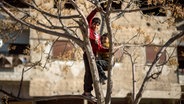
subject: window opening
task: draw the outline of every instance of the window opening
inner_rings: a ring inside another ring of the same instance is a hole
[[[112,8],[115,9],[121,9],[122,7],[122,1],[120,0],[116,0],[112,1]],[[105,11],[107,6],[107,2],[103,3],[101,5],[104,11]]]
[[[74,46],[70,41],[63,40],[59,40],[55,42],[54,43],[52,49],[52,58],[54,59],[69,60],[74,60],[75,59],[75,55],[74,51],[75,47]]]
[[[64,8],[67,9],[75,9],[75,7],[68,1],[70,0],[63,0],[60,2],[66,2],[64,4]],[[54,0],[54,8],[57,8],[58,2],[58,0]],[[74,0],[74,1],[75,1],[76,0]]]
[[[178,68],[184,70],[184,46],[177,46],[177,50],[178,60]]]
[[[21,54],[25,55],[29,55],[30,51],[29,36],[29,32],[30,34],[29,30],[21,30],[21,32],[18,32],[16,31],[8,35],[9,40],[8,38],[7,42],[3,43],[2,47],[0,47],[0,53],[6,55],[20,55],[18,54],[22,55]],[[3,39],[3,38],[5,38],[0,36],[0,38],[2,38],[2,41]]]
[[[8,34],[8,40],[5,42],[3,42],[1,47],[0,48],[0,62],[1,66],[0,67],[3,68],[11,68],[20,64],[22,64],[27,65],[30,61],[30,52],[29,35],[30,31],[28,30],[21,30],[21,33],[20,31],[18,32],[16,31],[10,34]],[[0,37],[2,40],[6,37],[2,37],[5,35],[0,35]]]
[[[118,0],[116,0],[112,2],[112,8],[115,9],[121,9],[122,1]]]
[[[148,64],[153,62],[156,57],[156,53],[157,54],[161,47],[157,46],[146,46],[146,63]],[[158,63],[161,64],[165,63],[166,61],[166,51],[164,51],[161,56]]]
[[[143,14],[151,15],[158,16],[166,16],[166,14],[163,8],[159,7],[158,8],[147,10],[142,10]],[[147,8],[154,7],[162,5],[161,3],[149,3],[149,0],[141,0],[139,4],[140,8],[142,9],[143,8]]]
[[[29,6],[25,3],[23,2],[25,1],[19,0],[4,0],[4,1],[13,6],[20,8],[29,8]]]
[[[22,44],[10,43],[9,46],[9,54],[17,55],[21,54],[26,55],[30,55],[30,45],[28,44]]]
[[[65,8],[68,9],[75,9],[75,7],[68,1],[70,0],[67,0],[67,1],[64,5]],[[75,1],[76,0],[74,0],[74,1]]]

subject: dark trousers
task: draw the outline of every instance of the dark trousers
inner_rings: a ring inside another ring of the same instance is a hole
[[[92,87],[93,82],[91,73],[89,63],[87,56],[86,52],[85,54],[84,52],[83,57],[85,67],[84,82],[84,91],[87,92],[91,92],[93,89],[93,85]],[[106,69],[108,66],[108,62],[104,60],[96,60],[97,70],[98,68],[99,77],[102,78],[106,77],[104,70],[106,70]]]
[[[104,60],[96,60],[96,64],[98,69],[100,79],[101,78],[106,79],[107,78],[104,71],[107,70],[108,66],[108,61]]]
[[[84,52],[83,57],[85,68],[84,81],[84,91],[87,92],[91,92],[93,89],[93,85],[92,87],[93,82],[91,73],[89,63],[87,56],[86,52],[85,54]]]

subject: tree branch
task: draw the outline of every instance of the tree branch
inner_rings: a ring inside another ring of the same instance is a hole
[[[74,41],[81,47],[83,47],[83,41],[80,39],[75,37],[70,34],[66,33],[61,33],[47,29],[44,29],[40,27],[27,22],[21,20],[17,18],[16,17],[16,16],[9,11],[5,6],[4,8],[4,6],[0,1],[0,8],[4,11],[11,17],[16,21],[17,21],[22,24],[36,30],[46,33],[57,36],[59,36],[70,39]]]
[[[183,35],[184,37],[184,31],[183,31],[178,34],[170,38],[163,46],[162,48],[161,46],[161,48],[158,52],[155,59],[154,60],[152,64],[146,74],[143,80],[143,82],[136,96],[136,98],[134,102],[136,104],[140,101],[144,88],[145,90],[145,85],[146,83],[149,79],[150,74],[155,65],[157,64],[162,52],[167,48],[165,47],[168,47],[170,45],[176,40],[182,37]]]

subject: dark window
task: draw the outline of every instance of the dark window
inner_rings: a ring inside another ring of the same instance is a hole
[[[26,55],[30,55],[30,45],[28,44],[22,44],[10,43],[9,46],[9,54],[19,55],[20,54]]]
[[[181,23],[181,24],[177,26],[176,25],[177,30],[178,30],[182,31],[184,28],[184,23],[182,23],[184,21],[184,19],[180,18],[175,18],[175,23],[177,24]]]
[[[64,5],[65,8],[68,9],[75,9],[75,8],[68,0]]]
[[[16,7],[23,8],[28,8],[30,7],[26,4],[25,4],[23,0],[6,0],[4,1],[11,5]]]
[[[178,62],[179,65],[177,66],[181,69],[184,69],[184,46],[178,46],[177,48]]]
[[[175,4],[179,4],[183,5],[184,4],[183,0],[169,0],[171,1]]]
[[[11,95],[16,95],[17,93],[20,89],[20,82],[16,80],[18,80],[17,76],[15,79],[16,74],[11,73],[13,74],[11,75],[15,77],[13,77],[9,76],[12,77],[8,80],[1,80],[0,83],[1,89],[2,87],[5,91],[9,91],[9,93],[13,94]],[[31,97],[28,92],[30,91],[30,87],[28,86],[30,86],[30,82],[28,81],[22,80],[21,85],[21,90],[19,96],[19,97],[23,98],[21,97],[29,98]],[[1,102],[4,97],[6,99],[4,103],[12,104],[32,104],[31,100],[30,103],[27,102],[29,101],[20,101],[19,99],[19,101],[13,98],[10,99],[10,98],[1,92],[0,94],[1,98],[0,103],[3,104],[3,102]]]
[[[160,47],[156,46],[146,46],[146,63],[152,63],[155,59],[157,54],[160,49]],[[166,62],[166,52],[163,52],[160,58],[159,63],[160,64],[164,64],[162,63]]]
[[[120,0],[114,0],[112,3],[112,8],[115,9],[121,9],[122,3],[122,1]],[[101,5],[104,11],[105,9],[106,11],[107,3],[107,2],[103,3]]]
[[[58,0],[54,0],[54,8],[57,8],[58,4]]]
[[[1,47],[0,48],[0,53],[6,55],[21,55],[21,54],[25,55],[29,55],[30,50],[29,39],[29,35],[30,31],[28,30],[21,30],[21,33],[20,31],[16,31],[8,35],[9,36],[6,36],[10,38],[6,41],[8,42],[3,43]],[[0,35],[0,38],[4,39],[5,37],[4,38],[2,34],[2,38]]]
[[[70,0],[63,0],[60,2],[65,2],[64,7],[66,9],[75,9],[75,7],[68,1]],[[58,2],[58,0],[54,0],[54,8],[57,8]],[[75,1],[76,0],[74,0],[74,1]]]
[[[115,9],[121,9],[122,1],[118,0],[114,1],[112,3],[112,8]]]
[[[63,40],[58,40],[60,41],[56,41],[53,45],[52,54],[52,58],[56,59],[67,60],[74,60],[74,56],[75,52],[74,54],[74,48],[73,44],[69,41]]]
[[[165,9],[160,8],[162,7],[157,7],[157,8],[146,10],[142,10],[143,14],[151,15],[158,16],[166,16],[166,14],[164,10]],[[150,0],[140,0],[139,5],[141,9],[146,8],[156,7],[157,6],[161,6],[161,4],[157,3],[156,4],[152,3],[151,4],[147,2]]]

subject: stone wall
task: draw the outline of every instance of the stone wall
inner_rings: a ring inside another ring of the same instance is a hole
[[[134,59],[136,58],[135,71],[136,88],[136,92],[137,92],[148,69],[149,69],[149,65],[146,62],[146,57],[145,48],[144,44],[151,42],[153,37],[155,37],[152,44],[157,45],[163,45],[169,38],[173,36],[176,31],[175,27],[171,26],[166,21],[169,17],[150,17],[144,16],[139,12],[135,13],[126,13],[121,19],[115,20],[112,24],[114,40],[117,43],[123,43],[127,49]],[[24,79],[30,82],[29,91],[29,96],[49,96],[53,95],[76,94],[81,94],[83,91],[83,86],[84,66],[82,58],[82,51],[81,54],[81,58],[76,61],[72,60],[68,61],[64,60],[56,60],[47,62],[45,70],[39,66],[34,67],[26,72],[25,71]],[[176,99],[180,98],[180,86],[178,83],[177,74],[176,76],[177,65],[171,65],[167,64],[162,67],[154,67],[153,71],[163,70],[160,77],[156,79],[151,79],[147,85],[146,83],[146,90],[143,94],[143,97],[148,98],[167,98]],[[121,62],[117,62],[113,68],[112,78],[113,80],[113,88],[112,97],[125,97],[128,93],[132,92],[132,64],[129,57],[125,54],[123,54],[123,58]],[[50,39],[52,40],[56,38],[47,34],[41,33],[31,29],[30,34],[31,56],[31,62],[36,62],[40,60],[42,67],[46,62],[48,53],[51,47],[51,44],[46,44]],[[13,72],[0,72],[0,80],[7,81],[19,81],[20,79],[23,66],[21,65],[14,68]],[[169,46],[167,49],[167,54],[171,54],[174,53],[173,56],[176,56],[176,52],[173,52],[174,48]],[[88,10],[81,6],[85,11],[86,16],[92,8]],[[103,85],[104,94],[106,91],[106,85]],[[34,50],[34,46],[38,48],[37,50]],[[27,69],[31,66],[26,66],[25,69]],[[171,45],[176,45],[176,42]],[[74,10],[70,12],[75,13]],[[36,39],[39,38],[39,41]],[[34,11],[32,14],[34,15]],[[99,16],[99,14],[96,15]]]

